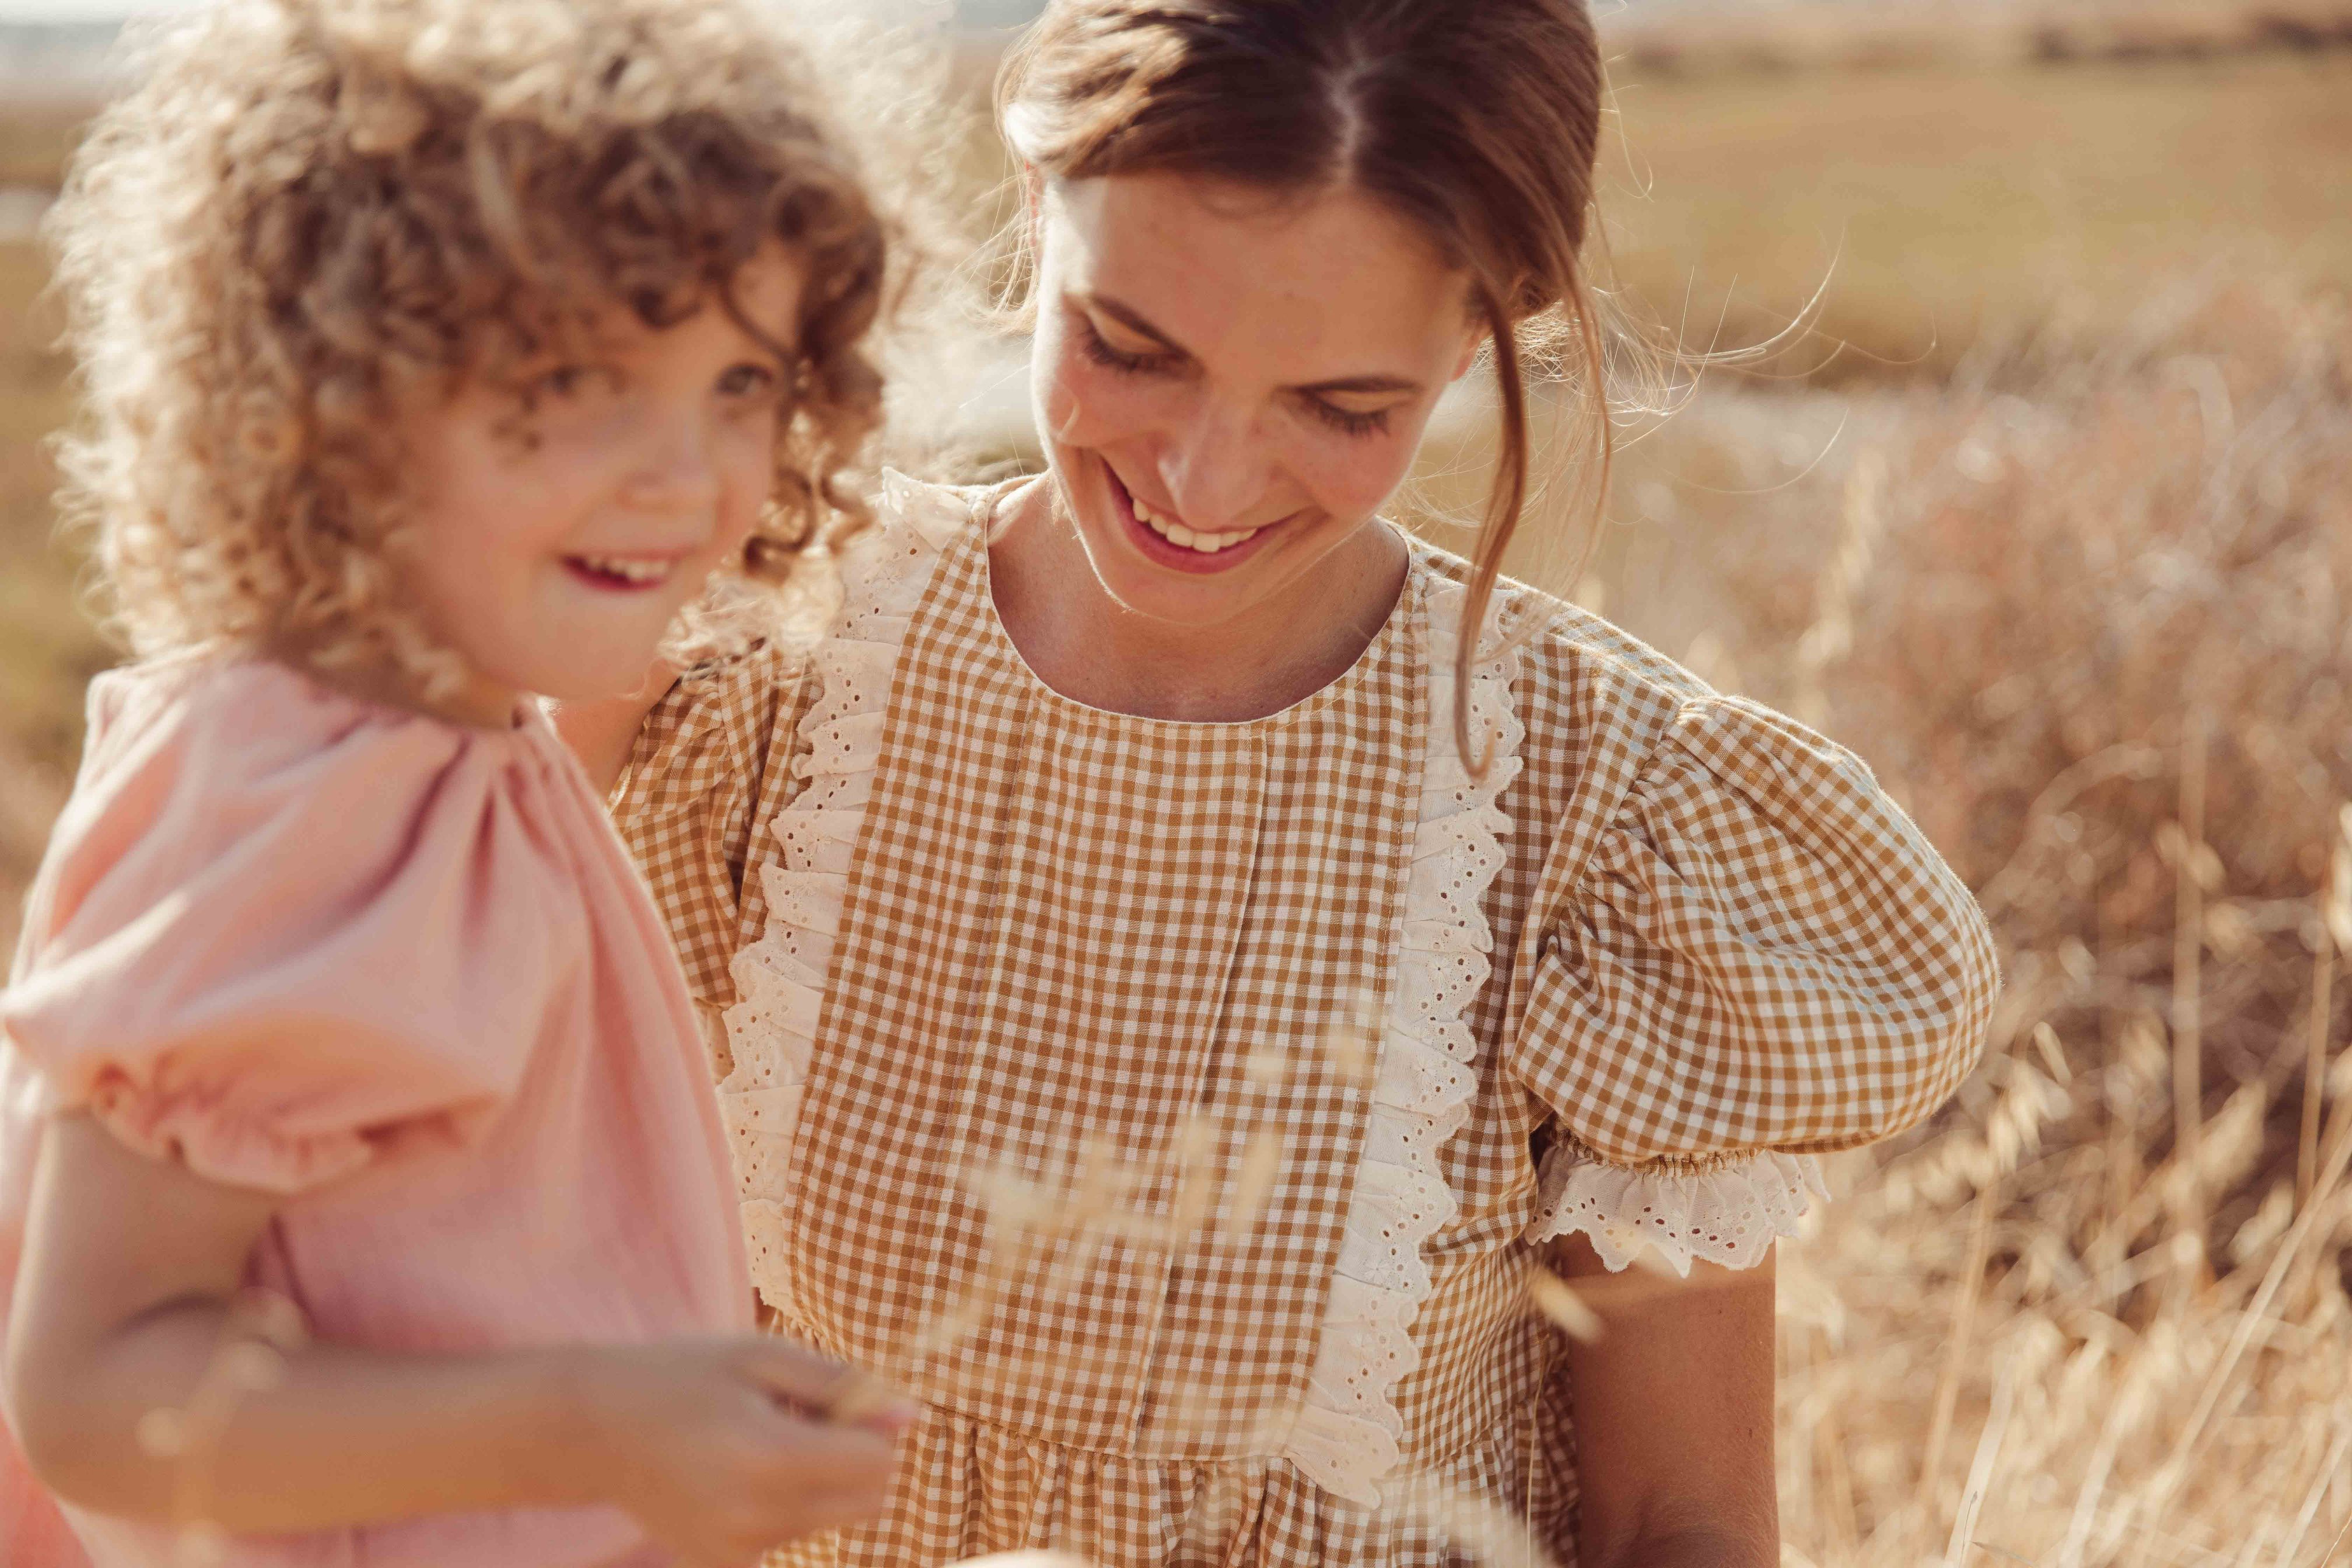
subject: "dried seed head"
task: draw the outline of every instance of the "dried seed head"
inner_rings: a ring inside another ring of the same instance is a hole
[[[1262,1220],[1273,1196],[1278,1182],[1285,1152],[1285,1140],[1277,1131],[1263,1128],[1250,1137],[1235,1176],[1227,1214],[1226,1233],[1238,1237],[1255,1229]]]
[[[176,1459],[185,1455],[188,1446],[186,1423],[183,1413],[173,1409],[159,1407],[148,1411],[140,1417],[135,1428],[135,1438],[142,1452],[159,1459]]]
[[[1564,1279],[1538,1266],[1530,1268],[1527,1281],[1531,1308],[1539,1315],[1580,1342],[1597,1342],[1605,1332],[1602,1320]]]

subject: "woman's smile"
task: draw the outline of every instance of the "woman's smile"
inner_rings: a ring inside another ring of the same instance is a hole
[[[1215,534],[1196,532],[1172,515],[1136,497],[1107,460],[1098,459],[1128,541],[1147,559],[1168,569],[1200,575],[1226,572],[1261,552],[1289,519],[1265,525]]]

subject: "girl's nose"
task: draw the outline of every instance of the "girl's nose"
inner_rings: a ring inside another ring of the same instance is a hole
[[[707,510],[717,504],[720,481],[712,452],[712,433],[699,413],[681,411],[667,415],[648,413],[626,489],[631,503],[654,510],[673,511]]]

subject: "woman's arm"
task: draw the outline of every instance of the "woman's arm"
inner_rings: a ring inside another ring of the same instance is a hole
[[[44,1140],[7,1343],[7,1389],[16,1434],[37,1475],[64,1499],[91,1510],[168,1524],[205,1521],[234,1534],[309,1531],[457,1510],[606,1501],[621,1504],[690,1563],[743,1562],[765,1546],[878,1512],[891,1470],[887,1433],[810,1418],[845,1391],[842,1371],[772,1339],[433,1356],[379,1353],[328,1344],[292,1347],[238,1391],[218,1422],[182,1421],[178,1455],[154,1413],[186,1411],[220,1362],[248,1257],[273,1216],[272,1200],[145,1159],[79,1114],[55,1122]]]
[[[1580,1502],[1579,1559],[1582,1568],[1777,1568],[1780,1553],[1773,1437],[1775,1375],[1774,1269],[1771,1253],[1756,1268],[1738,1271],[1695,1260],[1687,1280],[1645,1268],[1610,1274],[1581,1234],[1552,1244],[1552,1261],[1601,1320],[1597,1338],[1572,1341],[1569,1359],[1576,1426]]]

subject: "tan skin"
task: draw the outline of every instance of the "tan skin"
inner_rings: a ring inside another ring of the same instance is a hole
[[[1441,391],[1468,369],[1481,340],[1470,321],[1467,282],[1388,212],[1349,191],[1292,203],[1171,174],[1043,185],[1033,194],[1040,274],[1032,393],[1051,471],[1006,498],[989,559],[998,616],[1035,674],[1064,695],[1111,711],[1198,721],[1236,721],[1283,710],[1328,684],[1358,658],[1393,607],[1408,565],[1402,536],[1377,514],[1407,474]],[[1601,1317],[1604,1332],[1570,1353],[1581,1496],[1580,1559],[1586,1568],[1771,1568],[1780,1561],[1773,1456],[1774,1279],[1771,1263],[1743,1272],[1696,1262],[1687,1280],[1642,1268],[1612,1276],[1581,1237],[1553,1247],[1553,1262]],[[597,777],[617,778],[645,709],[667,684],[659,677],[633,700],[567,710],[558,721]],[[1198,540],[1238,542],[1204,552],[1169,538],[1176,527]]]
[[[622,1506],[682,1563],[706,1568],[751,1564],[771,1546],[876,1516],[885,1504],[904,1406],[835,1422],[826,1415],[857,1386],[840,1366],[761,1335],[450,1355],[392,1354],[324,1342],[288,1350],[277,1377],[241,1394],[188,1492],[189,1466],[151,1454],[137,1435],[150,1412],[184,1408],[219,1359],[250,1261],[281,1209],[278,1196],[214,1183],[134,1152],[84,1115],[49,1126],[40,1151],[6,1346],[10,1423],[37,1474],[61,1498],[96,1512],[167,1524],[188,1522],[186,1509],[233,1534],[322,1530],[460,1510],[601,1503]],[[418,509],[404,584],[474,676],[438,709],[455,721],[502,725],[531,689],[594,696],[631,683],[681,603],[740,542],[771,486],[776,406],[787,377],[767,343],[790,343],[801,289],[798,264],[779,250],[745,268],[737,292],[766,343],[716,310],[659,332],[613,321],[587,362],[530,367],[538,439],[513,440],[514,393],[485,384],[413,415],[406,435]],[[624,585],[583,577],[580,563],[620,563],[639,580]],[[344,677],[379,700],[415,700],[380,678]]]

